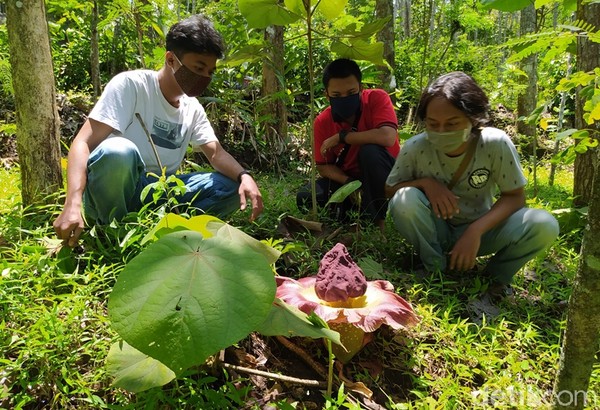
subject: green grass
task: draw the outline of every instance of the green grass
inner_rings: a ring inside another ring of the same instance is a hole
[[[20,183],[19,174],[3,167],[0,167],[0,192],[2,193],[0,196],[0,212],[3,212],[9,209],[15,204],[20,201]]]
[[[388,222],[384,242],[377,230],[364,227],[357,233],[343,232],[329,239],[306,234],[297,237],[294,249],[280,258],[276,266],[280,274],[290,276],[315,275],[321,256],[340,239],[347,241],[350,254],[361,264],[369,263],[369,274],[390,280],[400,294],[412,303],[422,320],[415,328],[395,334],[386,330],[377,332],[374,340],[346,366],[346,375],[371,389],[377,401],[389,409],[545,408],[550,396],[560,354],[561,333],[565,325],[566,302],[577,266],[578,249],[581,239],[581,223],[569,219],[561,222],[562,235],[547,253],[530,262],[515,279],[516,297],[501,303],[501,316],[478,327],[469,321],[466,305],[487,284],[486,278],[456,275],[422,278],[411,271],[416,259]],[[180,378],[166,386],[135,394],[111,387],[104,363],[108,348],[117,338],[108,321],[106,303],[115,279],[125,264],[141,250],[136,240],[149,229],[154,219],[135,220],[102,229],[87,230],[83,238],[85,253],[74,255],[79,269],[69,275],[60,270],[61,260],[47,250],[54,236],[51,224],[60,209],[59,205],[24,209],[19,206],[18,171],[1,170],[0,210],[0,408],[111,409],[260,409],[259,404],[250,404],[254,385],[248,378],[209,368],[190,369]],[[282,215],[304,216],[295,208],[295,190],[304,182],[297,176],[258,175],[266,207],[264,214],[252,225],[247,222],[248,214],[235,213],[230,222],[259,239],[275,238]],[[545,170],[538,170],[538,195],[529,205],[550,209],[569,208],[571,187],[569,173],[562,170],[554,187],[544,186]],[[273,398],[272,405],[280,409],[302,408],[311,400],[328,409],[356,408],[356,392],[340,390],[331,398],[287,395]],[[597,362],[589,390],[600,406],[600,366]],[[325,365],[322,347],[317,347],[313,358]],[[55,198],[55,204],[62,204],[62,198]]]

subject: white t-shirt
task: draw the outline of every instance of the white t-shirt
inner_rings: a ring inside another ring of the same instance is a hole
[[[156,148],[161,162],[169,174],[175,173],[183,160],[188,144],[195,148],[212,141],[218,140],[202,106],[197,99],[184,96],[180,97],[180,107],[176,108],[169,104],[160,90],[157,71],[147,70],[134,70],[117,74],[106,86],[102,95],[90,114],[90,118],[108,125],[115,129],[111,136],[122,136],[134,142],[138,148],[145,163],[147,171],[161,174],[153,149],[135,113],[140,114]]]
[[[449,222],[455,225],[472,222],[487,212],[492,206],[494,197],[498,190],[502,192],[511,191],[526,185],[527,181],[522,171],[515,146],[505,132],[497,128],[487,127],[482,130],[476,150],[470,163],[452,190],[459,197],[458,202],[460,211],[458,215],[452,218]],[[433,178],[446,185],[450,182],[454,173],[459,166],[465,154],[455,157],[450,157],[435,149],[426,138],[426,133],[421,133],[405,141],[385,184],[392,186],[398,183],[428,177]]]

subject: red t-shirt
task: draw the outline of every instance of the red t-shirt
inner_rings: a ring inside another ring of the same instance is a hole
[[[382,89],[364,89],[361,94],[361,115],[357,128],[357,132],[388,126],[398,129],[398,122],[390,96]],[[334,122],[330,106],[317,116],[314,123],[314,129],[315,147],[314,151],[315,161],[317,165],[335,164],[337,158],[345,144],[339,144],[324,155],[320,153],[322,143],[328,138],[336,134],[343,129],[351,130],[352,124]],[[348,176],[358,177],[360,173],[358,162],[358,152],[361,145],[350,145],[349,149],[344,162],[340,167]],[[395,159],[401,149],[397,137],[394,145],[385,148]]]

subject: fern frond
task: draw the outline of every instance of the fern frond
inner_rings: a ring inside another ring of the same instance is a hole
[[[519,48],[520,46],[529,45],[540,40],[546,39],[549,41],[556,37],[556,36],[560,35],[561,31],[546,31],[548,32],[533,33],[525,35],[524,36],[512,39],[506,42],[505,45],[510,48]]]
[[[571,32],[561,32],[537,33],[523,37],[513,43],[516,44],[512,47],[515,52],[507,61],[509,63],[513,63],[528,57],[533,54],[542,52],[548,50],[552,57],[565,52],[576,40],[576,35]]]
[[[596,30],[595,26],[588,22],[581,20],[576,20],[575,22],[569,25],[559,25],[560,28],[571,31],[578,32],[582,31],[585,32],[595,32]]]

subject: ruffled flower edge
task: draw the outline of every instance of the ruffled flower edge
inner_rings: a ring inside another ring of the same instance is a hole
[[[368,281],[366,293],[362,296],[348,302],[348,307],[339,306],[339,303],[331,304],[318,298],[315,291],[316,276],[302,278],[298,280],[281,276],[276,276],[277,290],[276,297],[308,314],[314,313],[328,323],[350,323],[368,333],[377,330],[383,323],[397,330],[414,325],[420,320],[408,302],[394,292],[394,286],[388,281],[382,280]]]

